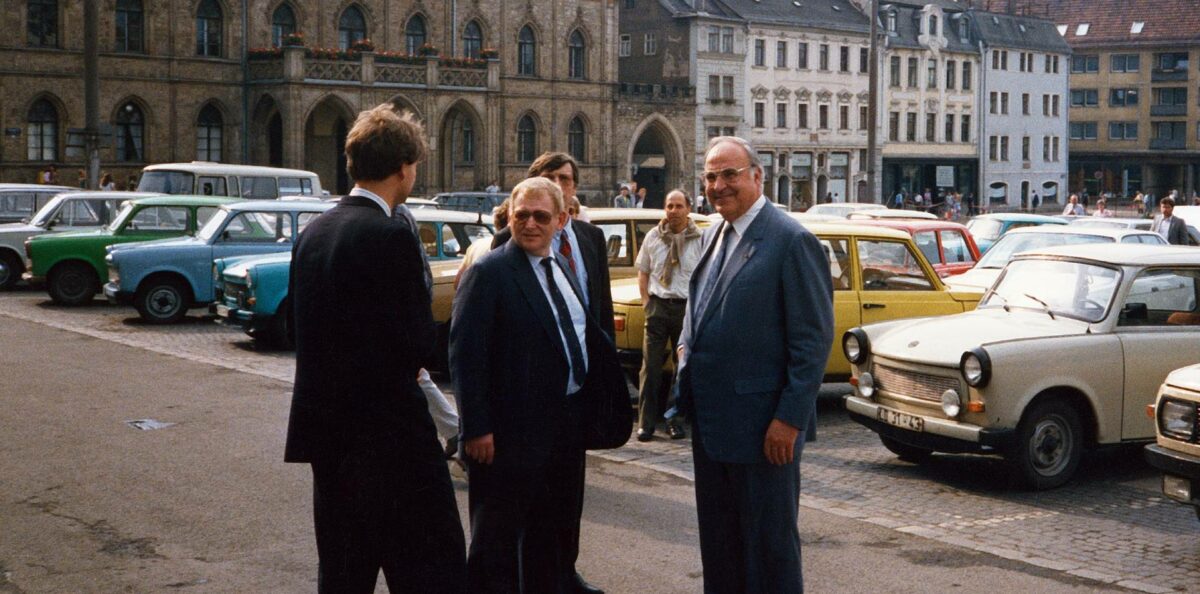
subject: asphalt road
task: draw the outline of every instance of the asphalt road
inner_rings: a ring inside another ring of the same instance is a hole
[[[311,525],[311,484],[307,466],[281,463],[290,387],[288,383],[7,317],[0,311],[0,570],[0,592],[302,592],[315,590],[316,557]],[[1124,589],[806,508],[801,519],[806,583],[811,592],[1116,592]],[[691,482],[646,467],[590,458],[580,568],[590,580],[612,592],[680,593],[701,591],[701,571]],[[454,480],[465,524],[465,481],[459,473]],[[147,431],[128,422],[148,419],[172,425]]]

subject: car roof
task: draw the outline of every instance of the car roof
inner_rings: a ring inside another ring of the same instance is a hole
[[[1136,224],[1147,224],[1153,222],[1149,219],[1129,217],[1098,217],[1090,216],[1088,217],[1076,217],[1071,220],[1069,224],[1083,224],[1094,223],[1098,225],[1105,223]]]
[[[1043,257],[1054,257],[1087,260],[1109,264],[1145,266],[1164,265],[1200,265],[1200,250],[1194,247],[1134,244],[1105,243],[1064,246],[1034,250],[1019,254],[1013,260]]]
[[[218,207],[222,205],[236,203],[242,201],[236,198],[192,195],[151,195],[153,196],[138,198],[133,202],[140,205],[164,205],[168,206],[185,205],[212,206]]]
[[[868,220],[858,219],[849,219],[850,222],[869,226],[876,226],[908,230],[913,232],[929,230],[940,230],[951,229],[967,231],[966,226],[956,222],[943,220],[909,219],[872,219]]]
[[[877,220],[881,219],[894,220],[938,220],[938,216],[922,211],[899,210],[885,209],[870,209],[868,210],[857,210],[848,214],[847,218],[851,220]]]
[[[96,191],[71,191],[58,194],[56,198],[72,200],[81,199],[106,199],[129,200],[141,199],[160,196],[167,196],[167,194],[151,192],[121,191]]]
[[[56,191],[60,192],[78,189],[77,187],[37,184],[15,183],[0,183],[0,191],[11,190],[36,191]]]
[[[990,213],[988,214],[978,215],[975,219],[988,219],[1004,221],[1037,222],[1051,224],[1065,224],[1068,222],[1061,217],[1026,213]]]
[[[1033,233],[1048,233],[1078,235],[1088,235],[1109,237],[1117,240],[1132,235],[1158,235],[1150,231],[1123,227],[1112,227],[1077,225],[1053,225],[1050,226],[1023,227],[1011,230],[1007,234],[1018,235]]]
[[[232,164],[225,164],[212,162],[192,161],[194,162],[165,163],[150,165],[144,168],[143,172],[162,171],[185,171],[200,174],[251,175],[276,176],[280,175],[301,176],[317,176],[314,172],[303,170],[263,166]]]
[[[410,210],[416,220],[424,222],[438,222],[478,224],[482,220],[482,224],[492,224],[491,216],[478,213],[452,210],[417,208]]]
[[[327,210],[335,206],[334,203],[313,199],[308,200],[259,200],[243,201],[225,205],[222,207],[229,210],[251,210],[288,212],[297,210],[314,212]]]
[[[643,208],[627,208],[589,207],[586,212],[591,223],[620,220],[660,220],[665,217],[665,211],[661,209]],[[706,219],[701,214],[689,213],[690,218],[697,220]]]
[[[823,236],[830,235],[839,236],[843,235],[887,239],[896,239],[911,241],[911,236],[907,233],[899,230],[877,226],[860,225],[855,223],[829,222],[808,222],[800,220],[801,224],[814,235]]]

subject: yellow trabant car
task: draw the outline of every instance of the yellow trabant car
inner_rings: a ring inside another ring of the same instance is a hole
[[[974,309],[982,293],[949,291],[907,233],[887,228],[843,223],[812,223],[796,217],[819,238],[827,253],[834,289],[835,337],[841,337],[846,330],[864,324],[906,318],[949,315]],[[616,342],[624,367],[636,377],[641,365],[644,328],[644,312],[636,278],[612,282]],[[840,348],[833,348],[826,369],[826,381],[839,381],[849,377],[850,365]]]
[[[1163,472],[1162,489],[1166,496],[1178,502],[1192,506],[1200,520],[1200,364],[1175,370],[1169,374],[1159,390],[1155,406],[1151,410],[1156,422],[1156,442],[1146,446],[1145,457],[1150,464]]]
[[[661,209],[627,208],[588,208],[587,215],[589,222],[603,230],[605,239],[611,281],[637,277],[636,259],[645,236],[665,217],[665,212]],[[711,224],[710,219],[694,213],[689,216],[699,227],[704,228]],[[634,288],[636,294],[636,281]]]

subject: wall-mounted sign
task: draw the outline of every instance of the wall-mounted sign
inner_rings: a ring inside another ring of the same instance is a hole
[[[9,127],[4,129],[4,135],[11,138],[20,137],[22,130],[20,127]]]
[[[955,172],[953,166],[936,166],[936,187],[955,187]]]

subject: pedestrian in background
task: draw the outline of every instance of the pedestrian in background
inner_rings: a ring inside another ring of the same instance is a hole
[[[764,172],[750,143],[737,137],[716,137],[708,145],[702,177],[707,196],[725,221],[705,231],[703,254],[692,279],[679,356],[678,376],[680,411],[693,421],[693,450],[698,521],[705,593],[764,593],[785,594],[803,592],[798,526],[799,462],[804,442],[815,437],[816,400],[833,339],[832,285],[829,264],[819,240],[794,220],[770,206],[762,193]]]
[[[647,194],[647,189],[643,187],[637,190],[636,196],[633,201],[631,205],[634,208],[645,208],[645,202]]]
[[[126,191],[136,191],[138,184],[138,179],[136,175],[131,175],[127,178],[126,187]]]
[[[296,241],[291,265],[289,293],[293,309],[296,346],[296,373],[284,455],[287,462],[310,463],[313,474],[313,512],[319,564],[317,591],[372,593],[381,568],[391,592],[465,593],[465,543],[452,484],[425,396],[418,383],[419,371],[430,359],[437,338],[419,240],[411,226],[392,218],[394,207],[407,199],[417,175],[417,164],[428,156],[423,127],[411,113],[398,113],[388,103],[359,114],[344,143],[348,173],[357,185],[336,206],[309,224]]]
[[[1102,198],[1097,201],[1097,207],[1091,216],[1105,218],[1110,218],[1114,216],[1113,211],[1106,209],[1107,200]]]
[[[1086,216],[1086,211],[1084,206],[1079,203],[1079,196],[1075,194],[1070,194],[1068,203],[1065,206],[1062,212],[1062,216]]]
[[[88,181],[86,172],[83,168],[78,171],[78,179],[77,183],[78,187],[82,189],[86,189]]]
[[[115,185],[113,177],[110,173],[104,173],[100,180],[100,191],[115,191]]]
[[[668,193],[664,202],[665,218],[645,236],[637,258],[638,282],[645,314],[642,366],[639,377],[639,413],[637,439],[644,442],[652,438],[659,420],[666,408],[666,390],[662,389],[663,364],[666,358],[679,344],[685,313],[690,280],[701,254],[701,232],[689,216],[688,199],[684,191],[676,189]],[[681,439],[687,436],[679,418],[667,422],[667,433],[673,439]]]
[[[612,200],[612,204],[614,208],[628,208],[631,204],[630,192],[628,186],[622,186],[619,191],[618,195],[614,196]]]
[[[1173,199],[1168,196],[1159,200],[1160,214],[1156,216],[1152,225],[1152,231],[1163,237],[1170,245],[1189,245],[1189,240],[1186,222],[1182,219],[1173,215],[1175,203]]]
[[[484,254],[491,250],[494,239],[494,234],[474,240],[468,247],[461,262],[454,281],[456,291],[459,286],[466,271]],[[506,198],[502,203],[494,208],[492,214],[493,218],[494,232],[497,234],[506,228],[507,224],[509,206],[511,202],[511,198]]]

